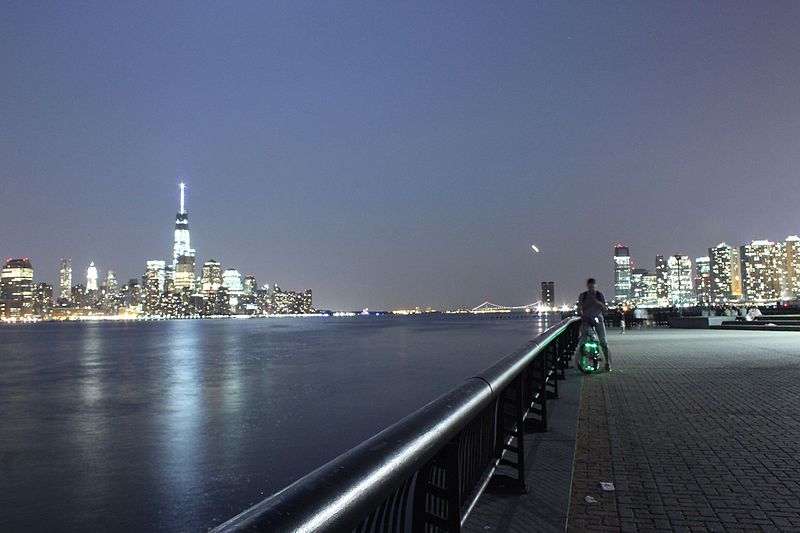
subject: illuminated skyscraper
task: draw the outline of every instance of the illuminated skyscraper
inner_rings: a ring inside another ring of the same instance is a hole
[[[786,263],[786,288],[785,292],[788,297],[794,299],[800,298],[800,237],[796,236],[788,236],[785,241]]]
[[[19,259],[8,258],[0,274],[0,297],[4,304],[4,313],[6,318],[28,318],[33,316],[34,310],[34,301],[33,270],[29,258]]]
[[[691,261],[688,256],[678,254],[670,257],[667,261],[668,273],[668,296],[670,305],[678,307],[683,307],[696,304],[696,300],[693,289],[692,274],[692,266]]]
[[[98,290],[98,272],[93,260],[87,270],[87,278],[86,288],[87,292],[96,291]]]
[[[244,289],[241,274],[235,269],[226,269],[222,275],[222,285],[228,290],[231,295],[242,295]]]
[[[614,274],[615,300],[620,303],[627,302],[631,297],[631,262],[629,248],[621,243],[614,246]]]
[[[658,253],[655,259],[656,277],[657,307],[666,307],[670,305],[669,301],[668,278],[668,269],[667,262],[664,256]]]
[[[541,284],[541,299],[542,305],[549,308],[553,307],[555,303],[554,294],[554,281],[542,281]]]
[[[44,318],[48,317],[51,313],[52,309],[53,287],[46,283],[39,283],[33,287],[33,310],[35,315]]]
[[[646,288],[645,285],[645,278],[649,273],[647,269],[639,268],[633,268],[631,274],[631,296],[630,303],[637,306],[645,306],[644,302],[646,298],[645,293]]]
[[[119,290],[117,281],[114,270],[108,270],[106,278],[106,288],[108,293],[112,295],[117,294]]]
[[[694,280],[697,302],[700,305],[708,305],[712,302],[711,293],[711,261],[709,256],[695,258],[695,267],[696,271]]]
[[[148,260],[146,263],[146,270],[143,279],[143,309],[146,314],[151,315],[158,315],[162,313],[161,302],[165,287],[166,272],[166,265],[164,260]]]
[[[71,295],[72,279],[72,262],[70,258],[62,258],[60,262],[60,275],[59,298],[65,300],[69,300]]]
[[[191,248],[189,227],[188,214],[185,208],[185,184],[180,182],[180,206],[176,218],[174,236],[173,259],[174,277],[173,290],[177,292],[187,291],[194,291],[196,282],[195,273],[195,250]]]
[[[156,280],[155,288],[159,293],[163,293],[165,291],[166,271],[166,264],[164,260],[148,260],[146,263],[146,276]]]
[[[174,236],[173,261],[173,268],[177,269],[178,261],[180,257],[185,256],[194,257],[195,253],[190,244],[190,238],[188,214],[185,208],[185,184],[180,182],[180,206],[176,218]]]
[[[249,275],[244,277],[243,286],[243,291],[245,295],[252,295],[256,292],[257,288],[257,282],[255,276]]]
[[[782,288],[783,258],[781,252],[782,246],[777,246],[774,242],[766,240],[756,240],[741,247],[742,268],[744,297],[749,302],[758,303],[773,302],[780,299]]]
[[[709,249],[710,269],[710,299],[712,303],[721,304],[739,300],[741,296],[741,268],[739,258],[739,250],[723,242],[714,247]]]
[[[223,283],[221,266],[219,262],[213,259],[210,259],[204,263],[201,274],[201,290],[204,292],[210,292],[217,291]]]

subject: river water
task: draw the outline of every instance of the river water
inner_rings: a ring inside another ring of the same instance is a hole
[[[432,315],[404,317],[298,318],[119,322],[52,323],[0,326],[0,531],[203,531],[232,516],[407,415],[534,337],[547,323],[531,317],[514,319],[466,315]]]

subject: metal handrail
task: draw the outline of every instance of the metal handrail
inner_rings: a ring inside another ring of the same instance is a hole
[[[498,419],[502,416],[497,405],[506,390],[515,382],[521,399],[524,387],[523,374],[530,378],[533,365],[540,360],[541,375],[545,376],[548,357],[542,357],[578,319],[567,318],[550,328],[518,350],[396,423],[281,490],[213,529],[212,533],[269,532],[311,532],[388,530],[375,526],[363,526],[363,522],[389,498],[402,508],[379,513],[381,517],[368,520],[376,524],[387,519],[384,515],[393,513],[398,522],[403,524],[414,499],[408,494],[422,489],[411,487],[427,481],[429,469],[436,467],[445,448],[458,440],[469,425],[488,413]],[[450,513],[455,513],[456,519],[451,518],[452,529],[459,529],[461,521],[460,511],[451,508]],[[450,481],[449,492],[455,491],[460,503],[465,498]],[[478,486],[478,492],[466,507],[470,510],[483,488]],[[517,423],[520,450],[523,429]],[[402,504],[395,502],[400,489]],[[546,393],[543,380],[539,396]],[[441,520],[434,515],[431,520]]]

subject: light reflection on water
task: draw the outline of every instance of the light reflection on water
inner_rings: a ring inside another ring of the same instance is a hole
[[[214,526],[420,407],[537,334],[540,324],[535,320],[464,316],[328,319],[297,319],[44,324],[0,327],[0,512],[0,531],[49,531],[57,523],[59,531],[195,531]]]

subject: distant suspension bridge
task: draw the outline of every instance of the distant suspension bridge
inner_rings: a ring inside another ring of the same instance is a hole
[[[518,306],[505,306],[486,301],[470,310],[473,312],[505,312],[518,310],[525,311],[538,311],[543,309],[546,307],[541,300],[529,304]]]

